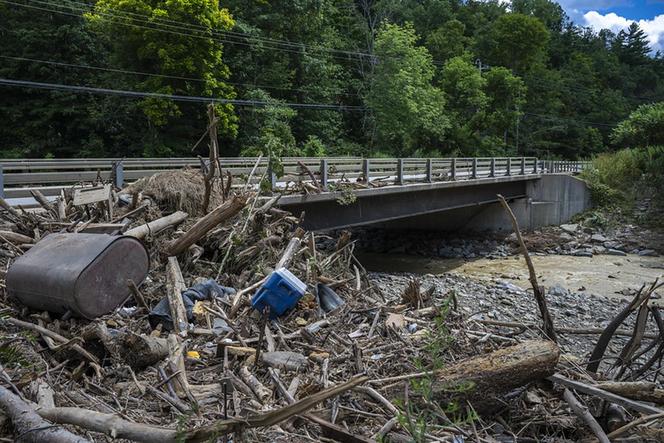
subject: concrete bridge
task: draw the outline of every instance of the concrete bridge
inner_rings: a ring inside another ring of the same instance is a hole
[[[574,215],[590,206],[589,192],[584,182],[572,176],[588,166],[589,162],[570,162],[544,161],[529,157],[507,158],[446,158],[366,159],[351,157],[331,158],[283,158],[277,163],[261,158],[223,158],[219,160],[222,170],[232,173],[234,185],[283,193],[278,205],[298,215],[305,212],[304,227],[313,230],[323,230],[371,224],[399,228],[449,230],[454,229],[497,230],[509,228],[508,221],[497,204],[497,194],[501,194],[510,201],[522,227],[529,228],[566,222]],[[63,188],[100,179],[112,181],[119,188],[132,181],[155,173],[187,166],[194,168],[205,167],[205,162],[195,158],[172,159],[90,159],[44,160],[0,160],[0,193],[13,204],[29,205],[34,202],[30,192],[36,190],[53,199]],[[276,168],[282,171],[277,177]]]

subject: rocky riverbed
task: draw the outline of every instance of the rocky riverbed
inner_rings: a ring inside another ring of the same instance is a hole
[[[435,291],[444,294],[454,294],[457,300],[459,310],[470,324],[475,321],[518,323],[527,326],[520,333],[532,336],[538,335],[537,328],[541,323],[537,306],[531,290],[525,281],[519,286],[503,279],[487,280],[464,276],[453,273],[416,275],[409,273],[393,273],[371,272],[369,276],[371,283],[381,289],[387,301],[398,300],[412,279],[418,279],[424,291],[433,286]],[[597,331],[604,328],[609,322],[626,304],[626,300],[621,298],[609,298],[572,290],[557,285],[547,289],[547,302],[556,326],[566,332],[560,334],[560,344],[564,352],[583,359],[590,353],[598,336]],[[518,329],[510,327],[496,326],[495,333],[508,341]],[[618,353],[629,337],[624,336],[613,341],[609,350],[613,353]],[[630,318],[627,323],[631,327],[634,319]],[[578,333],[583,329],[593,333]],[[416,331],[418,325],[414,325],[411,330]]]
[[[495,324],[495,333],[507,341],[515,334],[537,335],[535,328],[541,324],[539,313],[528,279],[527,267],[519,252],[514,235],[496,234],[469,235],[375,230],[364,230],[355,233],[358,240],[359,259],[368,270],[371,283],[382,291],[387,300],[398,299],[411,281],[418,280],[424,290],[431,287],[438,292],[455,294],[459,309],[468,321],[520,323],[526,325],[522,330]],[[531,253],[540,283],[547,288],[547,299],[556,327],[563,329],[560,340],[564,352],[582,359],[588,356],[598,337],[598,331],[604,328],[627,303],[641,286],[664,276],[663,234],[627,224],[613,229],[600,229],[584,222],[540,229],[525,235],[525,240]],[[619,352],[629,338],[625,335],[612,342],[610,352]],[[626,324],[629,328],[635,320],[632,316]]]

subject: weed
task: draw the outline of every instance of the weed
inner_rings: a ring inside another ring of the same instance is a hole
[[[476,414],[466,413],[456,400],[440,406],[435,396],[436,392],[444,391],[461,396],[465,392],[475,389],[475,383],[462,383],[446,386],[440,386],[440,382],[436,380],[436,372],[443,368],[445,363],[443,358],[453,344],[454,339],[447,325],[448,316],[455,297],[455,293],[451,292],[439,308],[439,313],[434,320],[434,325],[429,334],[424,348],[426,357],[415,360],[414,365],[421,371],[430,374],[418,379],[413,379],[406,389],[404,401],[396,402],[400,410],[397,418],[401,426],[409,432],[415,442],[422,442],[427,441],[427,430],[441,422],[445,425],[456,423],[473,421],[477,419]],[[408,399],[410,388],[418,399],[418,403],[411,403]]]
[[[353,186],[349,183],[342,182],[338,183],[330,184],[330,191],[334,192],[338,192],[339,194],[336,200],[339,205],[346,206],[354,203],[357,199]]]

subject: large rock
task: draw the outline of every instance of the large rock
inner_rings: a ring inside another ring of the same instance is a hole
[[[559,226],[562,230],[571,234],[575,234],[577,232],[579,225],[577,224],[563,224]]]
[[[593,234],[591,237],[591,241],[595,242],[602,243],[607,241],[607,238],[601,234]]]
[[[563,287],[559,284],[557,284],[548,288],[548,293],[550,295],[561,297],[567,295],[569,291]]]

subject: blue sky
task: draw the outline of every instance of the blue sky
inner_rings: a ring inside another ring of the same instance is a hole
[[[607,0],[557,0],[567,13],[577,24],[591,27],[598,31],[604,27],[616,32],[627,27],[634,21],[638,23],[648,36],[651,47],[654,51],[659,50],[664,51],[664,0],[629,0],[625,1]]]

